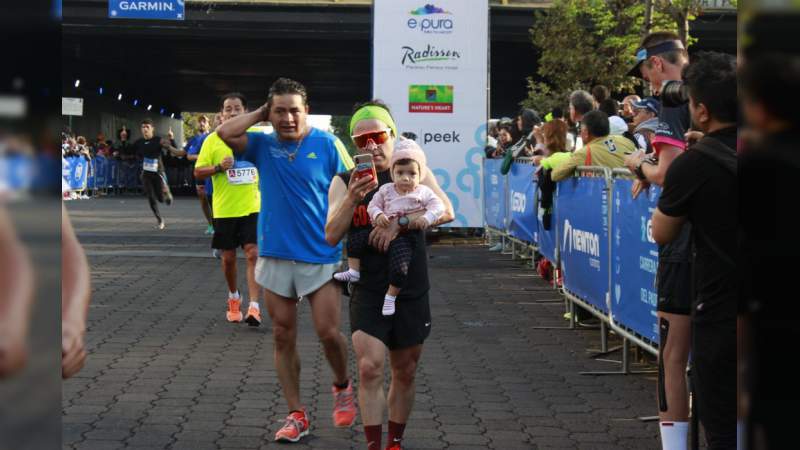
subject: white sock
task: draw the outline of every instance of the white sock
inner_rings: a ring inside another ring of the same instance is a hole
[[[660,431],[663,450],[687,450],[688,422],[678,422],[664,421],[660,423]]]
[[[238,300],[240,299],[240,295],[238,290],[234,292],[229,292],[229,299]]]
[[[250,307],[256,308],[255,309],[260,311],[260,308],[258,302],[259,301],[251,300],[250,299],[249,306]]]
[[[358,270],[352,269],[354,268],[349,268],[348,271],[351,275],[356,277],[360,277],[360,271]]]

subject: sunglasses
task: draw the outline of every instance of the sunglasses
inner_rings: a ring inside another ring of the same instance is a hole
[[[384,143],[389,139],[390,135],[390,129],[385,129],[378,131],[373,132],[369,132],[356,136],[351,136],[352,140],[358,148],[362,148],[367,147],[368,141],[372,140],[375,145],[380,145]]]

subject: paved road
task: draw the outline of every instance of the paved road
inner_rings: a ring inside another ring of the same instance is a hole
[[[74,201],[67,204],[92,266],[94,295],[89,317],[88,346],[92,356],[83,372],[63,385],[63,448],[98,450],[124,448],[177,449],[280,448],[269,440],[286,412],[272,361],[272,339],[268,325],[256,328],[224,322],[225,288],[218,261],[210,256],[200,211],[194,198],[178,198],[172,207],[164,207],[167,229],[158,232],[144,198],[131,196]],[[482,245],[438,246],[431,248],[433,332],[425,347],[418,377],[416,405],[406,433],[405,448],[412,449],[659,449],[656,422],[640,422],[636,417],[656,414],[653,376],[584,376],[579,371],[617,370],[617,363],[591,358],[586,349],[598,347],[597,330],[541,330],[535,326],[563,326],[563,303],[553,302],[558,296],[539,278],[507,256],[489,252]],[[335,429],[331,423],[330,373],[312,329],[308,305],[300,303],[301,395],[311,414],[313,436],[287,448],[355,449],[365,447],[360,423],[348,430]],[[343,330],[350,329],[345,312]]]

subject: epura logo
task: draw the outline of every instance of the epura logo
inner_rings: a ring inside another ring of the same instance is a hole
[[[453,50],[449,50],[439,49],[427,43],[427,46],[422,50],[407,46],[402,46],[402,57],[401,64],[408,68],[421,69],[429,68],[432,69],[457,69],[457,65],[453,63],[461,58],[460,52]]]
[[[410,29],[417,29],[424,33],[445,34],[451,34],[454,26],[453,19],[445,16],[452,16],[452,13],[439,8],[432,4],[426,4],[425,6],[417,8],[409,12],[413,17],[407,20],[407,27]]]
[[[599,246],[600,240],[598,234],[574,228],[570,224],[569,220],[565,220],[564,225],[564,236],[562,246],[563,250],[567,250],[571,253],[574,250],[596,257],[600,257],[600,250]]]

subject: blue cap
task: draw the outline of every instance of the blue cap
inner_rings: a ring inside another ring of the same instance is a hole
[[[646,109],[652,112],[657,115],[660,113],[661,106],[660,102],[656,99],[652,97],[647,97],[638,102],[633,102],[632,105],[633,109]]]
[[[642,77],[639,68],[641,64],[651,56],[653,56],[675,50],[685,50],[683,43],[679,40],[669,40],[649,47],[637,49],[635,57],[635,65],[628,71],[627,75],[630,76],[640,78]]]

